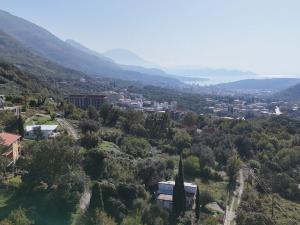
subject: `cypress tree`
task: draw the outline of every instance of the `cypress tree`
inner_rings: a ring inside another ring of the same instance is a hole
[[[196,200],[195,204],[196,204],[195,208],[195,212],[197,221],[199,220],[200,216],[200,198],[199,187],[197,186],[196,198],[195,202]]]
[[[173,189],[173,214],[174,218],[177,218],[184,215],[186,210],[186,196],[184,186],[184,175],[182,161],[181,155],[180,157],[179,165],[178,169],[178,173],[175,180],[175,185]]]
[[[103,210],[104,206],[102,195],[102,190],[100,184],[98,182],[94,184],[92,188],[92,196],[91,196],[89,208],[92,210],[99,209],[99,210]]]
[[[23,138],[24,136],[24,129],[23,120],[21,116],[22,115],[19,115],[18,120],[18,132]]]

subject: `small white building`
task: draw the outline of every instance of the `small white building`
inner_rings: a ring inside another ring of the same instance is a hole
[[[157,200],[160,206],[167,209],[171,210],[172,209],[173,199],[173,189],[175,185],[175,181],[163,181],[158,183]],[[186,194],[186,202],[187,208],[193,208],[197,190],[197,185],[196,185],[192,183],[184,182],[184,186]]]
[[[35,139],[38,131],[40,128],[43,137],[44,139],[48,139],[48,138],[56,136],[57,132],[57,125],[30,125],[25,127],[25,138],[31,139]]]

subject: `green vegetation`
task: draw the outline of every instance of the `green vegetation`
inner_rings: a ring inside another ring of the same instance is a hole
[[[226,120],[189,113],[180,118],[173,118],[167,113],[148,113],[137,111],[116,109],[104,104],[100,111],[93,108],[82,110],[68,104],[53,104],[46,110],[47,101],[39,100],[41,105],[28,108],[26,114],[31,119],[26,122],[46,124],[54,120],[49,116],[31,116],[43,110],[47,112],[64,111],[67,119],[71,119],[80,131],[80,140],[76,142],[64,136],[51,140],[23,141],[24,157],[18,161],[17,168],[23,172],[20,176],[1,181],[6,188],[0,188],[0,219],[8,219],[11,212],[21,206],[29,220],[39,224],[92,224],[132,224],[155,225],[176,223],[180,224],[213,224],[223,216],[210,210],[205,205],[215,201],[224,211],[235,186],[238,172],[242,165],[251,168],[257,178],[278,196],[276,199],[279,206],[289,209],[286,215],[276,208],[278,223],[284,223],[289,219],[298,220],[299,201],[298,178],[299,171],[300,121],[283,116],[249,120]],[[238,210],[237,225],[249,225],[256,220],[268,224],[271,214],[269,198],[264,187],[254,179],[245,183],[250,188],[245,192]],[[155,200],[158,181],[175,180],[173,213],[158,206]],[[197,210],[184,209],[183,181],[195,183],[199,189],[197,200]],[[13,132],[19,132],[18,118],[5,112],[0,119],[2,128]],[[80,199],[87,193],[91,194],[90,208],[83,211],[80,207]],[[11,174],[11,171],[6,171],[1,167],[1,174]]]
[[[25,125],[59,125],[57,121],[56,120],[51,118],[50,116],[44,115],[36,115],[32,117],[31,116],[28,120],[27,118]]]

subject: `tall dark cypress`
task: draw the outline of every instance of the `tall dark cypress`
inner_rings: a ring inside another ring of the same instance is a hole
[[[98,182],[94,184],[92,188],[92,195],[90,200],[90,204],[89,208],[92,210],[99,209],[99,210],[103,210],[104,207],[102,195],[102,190],[100,184]]]
[[[176,218],[177,218],[184,215],[186,210],[186,196],[184,186],[184,172],[183,170],[182,159],[180,155],[179,167],[178,168],[178,173],[175,180],[175,185],[173,189],[173,217]]]
[[[195,204],[196,204],[195,208],[195,212],[197,221],[199,221],[200,215],[200,198],[199,187],[197,186],[196,198],[195,202],[196,200]]]
[[[22,115],[19,115],[18,120],[18,132],[23,138],[24,134],[24,129],[23,120],[21,116]]]

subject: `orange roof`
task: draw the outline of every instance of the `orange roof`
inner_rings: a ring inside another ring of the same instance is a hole
[[[9,146],[13,144],[13,143],[21,138],[21,136],[17,135],[4,132],[0,133],[0,145]]]

